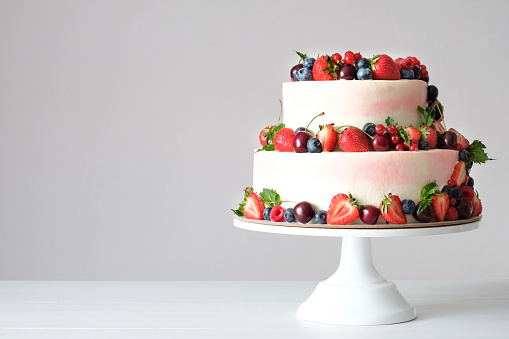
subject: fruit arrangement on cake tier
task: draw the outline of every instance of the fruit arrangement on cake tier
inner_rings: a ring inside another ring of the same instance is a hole
[[[490,160],[481,141],[468,139],[456,129],[446,127],[443,104],[438,99],[438,88],[429,83],[428,69],[417,57],[398,58],[394,59],[384,53],[366,59],[359,53],[349,51],[344,54],[320,55],[316,59],[298,52],[301,61],[290,69],[290,81],[283,83],[283,98],[278,122],[262,129],[259,135],[260,148],[254,153],[253,186],[244,189],[244,198],[233,212],[238,217],[276,223],[351,225],[358,227],[389,224],[393,227],[405,227],[422,223],[443,223],[479,218],[482,212],[482,205],[471,174],[472,166]],[[284,111],[284,122],[280,118]]]

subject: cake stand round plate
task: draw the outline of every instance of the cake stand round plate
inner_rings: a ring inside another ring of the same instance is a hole
[[[305,320],[321,323],[347,325],[375,325],[401,323],[415,319],[417,315],[416,310],[400,293],[394,283],[383,278],[377,271],[373,264],[371,245],[371,237],[398,237],[448,234],[469,231],[478,228],[481,216],[465,220],[438,223],[395,225],[391,224],[369,225],[340,225],[342,226],[291,223],[278,223],[234,217],[234,225],[239,228],[256,231],[285,234],[317,236],[343,237],[340,263],[336,272],[328,279],[319,283],[312,295],[300,306],[297,312],[297,316]]]

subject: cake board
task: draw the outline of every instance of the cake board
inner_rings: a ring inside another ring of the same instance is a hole
[[[302,319],[313,322],[328,324],[347,325],[376,325],[400,323],[412,320],[417,317],[416,309],[403,297],[394,283],[383,278],[377,271],[373,264],[371,244],[371,238],[382,237],[399,237],[450,234],[468,231],[478,228],[481,217],[476,217],[466,220],[460,220],[453,222],[406,224],[403,229],[400,225],[384,224],[368,226],[364,225],[340,225],[342,226],[291,223],[278,223],[234,217],[234,226],[248,230],[272,233],[313,236],[343,237],[342,244],[340,263],[336,272],[326,280],[319,283],[312,295],[298,308],[297,316]]]

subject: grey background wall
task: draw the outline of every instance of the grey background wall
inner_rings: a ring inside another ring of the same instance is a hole
[[[389,279],[440,279],[509,278],[509,257],[507,213],[507,91],[509,45],[507,41],[509,3],[505,1],[394,1],[387,2],[312,1],[0,1],[0,279],[271,280],[297,279],[317,280],[326,278],[337,267],[341,244],[340,239],[287,236],[244,231],[233,227],[231,211],[242,197],[242,189],[252,183],[252,150],[258,146],[258,132],[277,119],[282,82],[288,81],[289,68],[297,62],[293,49],[313,55],[351,50],[368,55],[383,52],[395,57],[414,55],[427,65],[432,83],[439,88],[448,123],[464,133],[467,138],[483,140],[496,161],[472,169],[484,204],[483,223],[477,231],[453,235],[372,240],[377,269]]]

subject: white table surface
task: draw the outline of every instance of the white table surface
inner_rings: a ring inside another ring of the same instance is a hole
[[[312,293],[318,282],[116,282],[0,281],[0,338],[221,338],[375,338],[379,339],[388,338],[509,338],[509,280],[485,280],[481,281],[395,281],[402,294],[417,308],[418,319],[405,323],[379,326],[345,326],[317,324],[298,319],[295,314],[298,306]]]

